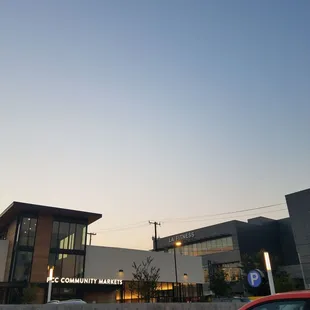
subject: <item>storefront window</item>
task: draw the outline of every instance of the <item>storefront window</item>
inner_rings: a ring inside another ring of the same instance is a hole
[[[13,278],[13,281],[29,281],[31,271],[32,259],[33,254],[32,252],[24,251],[19,251],[16,256],[16,260]]]
[[[49,265],[55,267],[54,272],[54,276],[57,277],[63,277],[82,278],[84,274],[84,256],[82,255],[65,254],[61,253],[61,254],[50,253],[49,260]]]

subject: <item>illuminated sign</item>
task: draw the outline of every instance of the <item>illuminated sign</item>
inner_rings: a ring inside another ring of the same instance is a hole
[[[51,281],[53,283],[80,284],[90,284],[109,285],[122,285],[122,280],[116,279],[107,279],[87,278],[77,278],[57,277],[53,277]],[[48,276],[47,281],[48,282],[50,282],[50,278]]]
[[[190,239],[195,237],[195,232],[193,231],[191,232],[189,232],[174,236],[169,238],[169,243],[170,243],[183,240]]]

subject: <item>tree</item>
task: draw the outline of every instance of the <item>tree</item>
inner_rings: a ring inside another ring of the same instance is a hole
[[[34,285],[30,285],[23,289],[22,294],[22,303],[25,304],[29,304],[33,303],[36,299],[36,296],[38,291],[38,287]]]
[[[231,293],[231,289],[229,284],[226,280],[226,275],[222,268],[218,267],[216,268],[215,268],[213,273],[210,277],[210,290],[217,296],[227,296]]]
[[[294,281],[287,272],[283,271],[281,272],[280,272],[274,277],[274,281],[275,289],[277,293],[292,291],[296,289],[296,284]]]
[[[132,266],[134,270],[133,274],[133,279],[130,284],[130,290],[138,293],[139,298],[143,299],[146,302],[150,302],[152,298],[156,297],[156,291],[158,282],[160,275],[160,269],[152,265],[154,259],[151,257],[147,257],[145,261],[142,261],[139,265],[134,262]]]

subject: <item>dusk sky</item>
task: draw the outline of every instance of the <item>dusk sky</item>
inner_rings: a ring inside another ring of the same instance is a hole
[[[184,0],[127,0],[71,0],[29,1],[1,0],[0,8],[0,212],[14,200],[103,213],[103,219],[92,225],[90,230],[98,233],[93,244],[150,249],[153,229],[146,221],[151,220],[164,221],[159,233],[164,236],[236,218],[241,220],[260,215],[278,218],[287,216],[284,205],[259,211],[215,216],[210,215],[286,202],[284,195],[310,187],[310,0],[264,0],[258,1]]]

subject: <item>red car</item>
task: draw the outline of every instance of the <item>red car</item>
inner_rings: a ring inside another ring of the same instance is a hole
[[[241,307],[239,310],[310,310],[310,291],[304,290],[306,291],[290,292],[277,294],[265,297],[260,298]]]

